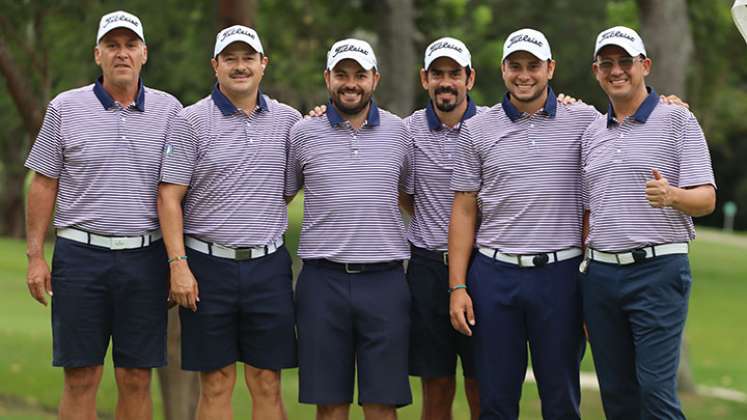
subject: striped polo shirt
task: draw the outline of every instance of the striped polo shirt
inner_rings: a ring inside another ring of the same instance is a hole
[[[178,100],[170,94],[143,86],[141,81],[135,103],[124,106],[116,102],[104,89],[100,78],[93,84],[61,93],[52,100],[48,106],[42,127],[25,163],[26,167],[47,177],[58,179],[58,189],[54,222],[55,228],[74,227],[99,234],[117,236],[135,236],[159,227],[156,205],[159,169],[168,122],[183,108]]]
[[[281,238],[287,227],[287,211],[283,193],[285,178],[286,158],[291,127],[302,118],[300,113],[288,106],[259,93],[257,107],[248,115],[234,106],[216,84],[211,95],[186,108],[175,117],[168,133],[161,171],[161,182],[189,186],[183,205],[185,234],[226,246],[239,247],[265,245]]]
[[[595,249],[612,252],[632,249],[647,245],[680,242],[687,242],[696,236],[691,217],[673,208],[652,208],[645,197],[645,183],[653,178],[651,169],[657,169],[671,185],[683,188],[709,184],[716,187],[708,147],[699,123],[690,111],[680,106],[661,104],[656,92],[649,88],[649,94],[634,114],[620,122],[615,120],[611,104],[607,116],[601,116],[587,129],[582,142],[583,185],[584,207],[590,211],[590,227],[587,244]]]
[[[425,109],[418,110],[404,120],[414,142],[414,154],[412,164],[414,175],[414,213],[409,225],[408,239],[415,246],[432,250],[446,250],[448,245],[448,228],[454,194],[449,187],[460,128],[464,121],[489,109],[489,107],[477,107],[472,100],[468,98],[468,105],[460,123],[453,127],[448,126],[440,121],[430,100]]]
[[[581,245],[582,204],[581,197],[580,144],[584,131],[599,114],[593,107],[584,104],[566,105],[557,104],[555,93],[548,86],[548,96],[543,108],[533,114],[519,112],[511,103],[508,93],[501,103],[465,122],[460,134],[457,157],[450,188],[455,191],[476,191],[481,218],[476,241],[479,246],[496,249],[505,253],[526,254],[553,251]]]
[[[366,121],[360,129],[356,130],[338,114],[330,102],[325,116],[306,119],[294,125],[291,135],[285,195],[291,196],[304,187],[304,212],[298,254],[303,259],[327,259],[342,263],[370,263],[409,259],[409,247],[406,241],[404,226],[398,206],[398,194],[400,190],[412,195],[411,147],[412,141],[401,119],[395,115],[379,108],[372,100]]]

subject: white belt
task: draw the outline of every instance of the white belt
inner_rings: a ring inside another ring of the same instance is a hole
[[[689,243],[671,243],[667,244],[648,246],[629,251],[616,253],[599,251],[588,247],[586,253],[587,259],[611,264],[626,265],[652,258],[659,256],[677,254],[687,254],[689,249]]]
[[[78,242],[115,250],[135,249],[149,246],[154,242],[162,238],[161,230],[155,230],[139,236],[109,236],[101,235],[74,228],[68,228],[57,229],[57,237],[60,237]]]
[[[243,260],[260,258],[273,253],[277,251],[283,244],[282,238],[267,245],[251,247],[241,247],[239,248],[229,247],[215,243],[208,242],[189,236],[185,236],[185,246],[193,250],[206,254],[222,258],[237,260]]]
[[[502,253],[496,250],[490,248],[480,247],[479,252],[484,255],[495,260],[516,265],[520,267],[536,267],[566,260],[582,255],[581,248],[569,248],[553,252],[533,254],[523,255]]]

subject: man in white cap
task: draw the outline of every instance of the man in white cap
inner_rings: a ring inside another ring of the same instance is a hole
[[[640,36],[627,27],[614,27],[600,32],[596,41],[592,70],[601,87],[609,97],[608,114],[595,120],[583,137],[581,152],[583,169],[583,201],[586,212],[586,257],[581,266],[584,316],[587,324],[606,417],[613,420],[646,419],[685,419],[675,390],[680,343],[686,318],[691,281],[687,245],[695,236],[692,217],[710,214],[715,207],[715,183],[706,140],[695,116],[684,108],[660,103],[655,90],[644,83],[652,65]]]
[[[257,32],[250,28],[238,25],[224,29],[217,35],[212,60],[217,82],[209,96],[186,108],[174,118],[169,131],[162,166],[158,209],[169,259],[172,298],[179,304],[182,327],[182,369],[200,372],[201,390],[197,414],[199,418],[232,418],[231,402],[236,376],[236,362],[244,362],[244,378],[252,398],[253,419],[281,420],[286,418],[282,400],[280,369],[296,367],[296,346],[291,261],[282,239],[288,223],[284,191],[286,157],[291,127],[302,118],[297,111],[263,94],[259,87],[268,62]]]
[[[530,29],[521,29],[508,36],[504,45],[501,68],[507,92],[502,102],[463,123],[450,187],[455,193],[448,239],[451,320],[455,328],[468,336],[474,333],[475,371],[479,386],[481,419],[517,419],[522,385],[526,372],[529,346],[545,419],[578,419],[580,398],[579,367],[584,348],[580,294],[577,284],[577,270],[581,257],[581,188],[579,151],[582,134],[599,113],[585,104],[559,105],[549,82],[556,69],[549,44],[543,33]],[[475,241],[479,251],[470,262]]]
[[[448,310],[448,227],[453,197],[449,185],[460,128],[464,122],[489,108],[475,105],[468,94],[474,85],[476,76],[469,50],[463,42],[455,38],[445,37],[434,41],[425,50],[423,67],[420,71],[421,84],[431,97],[425,108],[415,112],[404,120],[414,140],[413,170],[414,174],[414,194],[411,199],[412,215],[408,233],[412,256],[408,265],[407,278],[412,297],[409,371],[411,375],[421,377],[423,398],[422,418],[436,420],[451,419],[456,382],[455,377],[457,357],[460,358],[465,381],[465,390],[472,419],[479,418],[479,398],[475,373],[471,339],[455,331],[450,324]]]
[[[101,67],[102,76],[93,84],[61,93],[49,103],[42,127],[25,165],[34,172],[28,196],[27,221],[28,286],[33,297],[46,306],[45,293],[52,296],[53,365],[64,367],[64,388],[59,407],[59,419],[96,418],[96,394],[103,370],[103,363],[110,339],[118,389],[116,417],[120,419],[148,419],[152,417],[150,390],[151,368],[166,365],[166,328],[168,284],[166,257],[159,229],[156,206],[158,174],[168,121],[181,110],[181,105],[172,95],[144,86],[139,74],[148,57],[141,21],[129,12],[117,11],[101,17],[94,53],[95,62]],[[44,238],[55,207],[54,220],[57,236],[51,273],[43,255]]]
[[[367,419],[396,419],[396,407],[409,404],[411,400],[407,367],[408,358],[410,295],[405,279],[403,263],[410,255],[398,206],[400,192],[412,194],[412,184],[410,164],[411,142],[409,134],[399,117],[377,107],[373,95],[380,78],[374,51],[367,42],[355,39],[345,39],[334,44],[329,52],[324,77],[330,97],[325,116],[307,119],[296,124],[291,133],[285,194],[290,198],[304,188],[304,215],[298,253],[304,262],[296,287],[296,309],[299,346],[299,400],[303,403],[317,404],[317,419],[347,419],[353,398],[354,380],[357,371],[359,401]]]

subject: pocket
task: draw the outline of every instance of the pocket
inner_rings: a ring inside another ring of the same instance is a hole
[[[686,257],[683,257],[684,261],[681,265],[679,272],[679,284],[680,292],[683,297],[688,297],[692,286],[692,279],[690,267],[689,262]]]

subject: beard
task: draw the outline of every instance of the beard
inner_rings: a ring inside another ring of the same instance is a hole
[[[332,101],[336,109],[342,113],[351,116],[360,114],[370,102],[373,92],[366,92],[361,89],[338,89],[332,96]],[[351,105],[345,104],[341,99],[342,95],[347,92],[353,92],[357,93],[362,97],[358,103]]]
[[[450,87],[438,87],[434,92],[434,103],[437,109],[443,112],[450,112],[456,108],[459,103],[458,96],[458,92],[454,89]],[[453,102],[438,101],[437,98],[440,93],[448,93],[453,94],[455,98]]]

